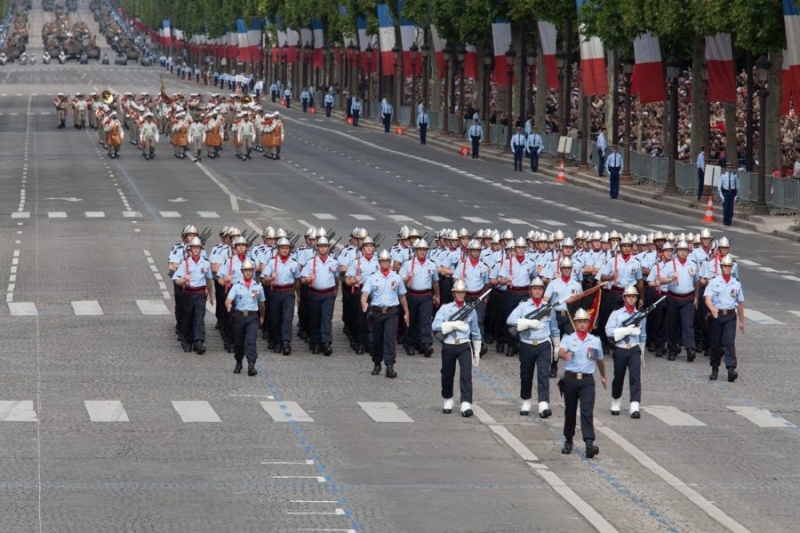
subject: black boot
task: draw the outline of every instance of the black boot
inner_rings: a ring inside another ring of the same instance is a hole
[[[235,367],[233,372],[236,374],[240,374],[242,369],[242,361],[237,359]]]
[[[592,439],[585,439],[586,449],[586,458],[591,459],[599,453],[599,447],[595,446]]]
[[[433,353],[433,347],[429,344],[426,343],[422,345],[422,352],[424,355],[424,357],[429,358]]]
[[[194,349],[196,353],[201,355],[205,353],[206,349],[203,341],[196,341],[194,344]]]
[[[733,382],[738,378],[738,373],[735,368],[736,367],[727,367],[728,373],[728,381],[732,383]]]
[[[503,342],[499,341],[498,341],[496,345],[496,352],[499,353],[503,353],[505,350],[505,345]]]
[[[321,350],[324,356],[329,356],[332,354],[332,350],[331,346],[329,342],[325,342],[322,344],[322,348]]]
[[[712,369],[711,373],[709,377],[709,380],[717,380],[718,376],[718,367],[712,367]]]
[[[551,366],[549,376],[551,378],[556,378],[558,374],[558,367],[557,363],[551,363]]]
[[[687,349],[687,360],[688,362],[692,362],[695,360],[696,356],[696,350],[694,349]]]
[[[310,349],[312,354],[318,354],[319,352],[319,347],[317,343],[313,343],[313,341],[310,345]]]
[[[252,363],[248,362],[248,376],[253,376],[257,375],[257,371],[256,371],[254,363]]]
[[[291,354],[291,346],[289,342],[283,342],[281,346],[282,353],[285,357]]]
[[[386,372],[385,374],[387,378],[396,378],[397,374],[394,370],[394,365],[388,364],[387,364],[386,368]]]
[[[570,441],[566,441],[563,446],[561,452],[562,454],[567,455],[572,453],[573,445],[574,444]]]
[[[381,368],[381,363],[374,363],[374,366],[371,374],[374,375],[379,375],[381,372],[382,366]]]

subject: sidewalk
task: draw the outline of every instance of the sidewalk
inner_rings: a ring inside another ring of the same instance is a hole
[[[618,199],[657,209],[663,209],[668,205],[670,211],[697,218],[698,223],[706,224],[724,232],[724,227],[721,222],[721,205],[716,203],[714,208],[716,223],[702,223],[707,203],[707,195],[698,204],[693,196],[679,195],[665,195],[662,188],[651,189],[623,179]],[[752,214],[750,207],[737,205],[732,226],[800,242],[800,216],[764,216]],[[608,178],[598,178],[595,169],[588,167],[566,167],[567,184],[594,190],[603,194],[608,194]],[[448,152],[458,154],[461,147],[470,147],[470,141],[436,131],[427,133],[427,144]],[[496,147],[488,145],[481,145],[481,159],[512,166],[513,160],[510,152],[503,152]],[[556,180],[560,162],[546,154],[540,161],[539,172],[535,175]],[[362,117],[359,122],[359,127],[383,133],[383,124],[373,117],[366,119]],[[405,135],[416,139],[418,134],[415,127],[411,128],[406,125],[392,125],[392,132],[397,127],[404,127]],[[333,115],[344,120],[344,112],[334,109]]]

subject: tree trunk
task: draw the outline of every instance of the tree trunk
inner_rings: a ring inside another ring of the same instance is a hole
[[[766,114],[767,120],[765,137],[762,133],[762,139],[766,138],[766,170],[769,175],[775,168],[780,169],[783,164],[782,155],[782,137],[780,127],[780,106],[782,99],[782,70],[783,52],[779,50],[770,54],[771,68],[768,81],[769,95],[766,101],[766,110],[760,111]]]
[[[537,64],[537,78],[535,100],[535,124],[538,126],[540,134],[544,135],[546,127],[546,118],[547,97],[549,93],[544,55],[541,46],[541,42],[538,43]]]
[[[738,169],[738,162],[736,120],[736,102],[725,102],[723,105],[725,119],[726,133],[726,148],[725,148],[727,163],[732,164],[734,169]]]
[[[618,49],[610,49],[608,56],[607,74],[609,90],[604,107],[605,117],[604,117],[606,129],[609,133],[607,137],[609,145],[617,144],[619,141],[619,78],[617,74],[620,69],[620,61]],[[589,135],[588,131],[585,135]]]
[[[707,98],[707,81],[702,79],[702,66],[705,60],[705,38],[701,36],[694,38],[692,58],[692,76],[693,82],[692,87],[691,126],[690,137],[691,161],[695,162],[702,146],[706,148],[706,163],[710,162],[709,129],[709,106]]]

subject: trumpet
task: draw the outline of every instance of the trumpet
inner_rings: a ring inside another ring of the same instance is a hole
[[[107,105],[112,105],[116,99],[115,95],[108,90],[104,90],[101,94],[101,98],[103,102]]]
[[[250,95],[245,95],[241,98],[241,102],[243,105],[247,105],[251,103],[252,103],[253,99]]]

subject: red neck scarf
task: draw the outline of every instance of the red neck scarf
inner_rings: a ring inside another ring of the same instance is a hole
[[[626,305],[625,306],[626,311],[630,314],[633,314],[635,311],[635,307]]]
[[[324,263],[325,263],[328,257],[326,254],[325,256],[319,255],[320,260]]]
[[[629,254],[622,254],[623,261],[627,262],[630,259],[631,255]]]
[[[238,258],[239,258],[241,262],[244,262],[246,258],[246,255],[244,254],[238,254]]]
[[[192,256],[193,261],[196,263],[198,263],[200,259],[200,258],[199,254],[198,256]]]
[[[686,261],[686,259],[684,259],[678,258],[678,261],[682,264],[680,265],[685,265]]]
[[[725,283],[729,283],[731,278],[731,276],[729,275],[727,276],[723,274],[722,277],[725,282]]]
[[[459,308],[463,307],[465,305],[465,301],[457,302],[459,301],[454,301],[455,305]]]
[[[524,261],[525,257],[524,255],[522,256],[516,256],[516,260],[517,259],[519,264],[520,264]]]
[[[366,255],[365,253],[364,257],[367,261],[371,261],[373,256],[374,255]]]
[[[286,256],[279,256],[281,261],[284,263],[285,263],[291,258],[288,255]]]
[[[389,269],[383,270],[385,269],[381,269],[381,273],[384,277],[388,277],[389,274],[391,270]]]
[[[586,338],[588,334],[588,330],[587,332],[580,332],[576,331],[576,334],[581,341],[584,341]]]
[[[568,282],[572,279],[568,276],[561,276],[562,281],[565,283],[570,283]]]
[[[419,259],[418,257],[417,261],[418,261],[420,265],[424,265],[424,264],[426,260],[427,259]]]
[[[534,305],[538,308],[542,303],[542,299],[541,298],[537,299],[536,298],[532,298],[532,301]]]
[[[253,280],[251,279],[245,279],[243,280],[247,288],[249,289],[251,285]]]
[[[476,267],[478,264],[480,260],[481,259],[474,259],[470,257],[470,261],[473,267]]]

